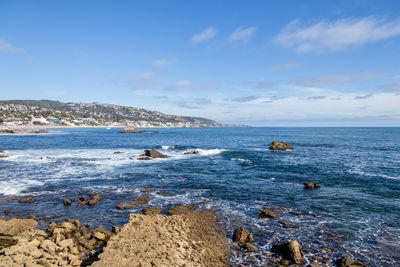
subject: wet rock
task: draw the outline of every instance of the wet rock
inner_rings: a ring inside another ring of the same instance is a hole
[[[152,198],[148,195],[144,195],[134,199],[133,201],[129,202],[122,202],[118,204],[117,204],[116,208],[122,210],[127,210],[139,207],[140,206],[142,206],[148,203],[151,199]]]
[[[275,245],[274,244],[271,250],[271,251],[295,264],[302,264],[304,260],[304,255],[302,251],[300,243],[296,240],[291,241]]]
[[[270,146],[269,148],[270,150],[281,151],[292,150],[294,149],[293,146],[287,143],[280,141],[273,141]]]
[[[153,158],[167,158],[170,156],[161,153],[156,150],[152,149],[150,150],[144,150],[144,154],[140,155],[143,156]]]
[[[12,211],[8,209],[4,209],[6,210],[3,210],[4,215],[9,215],[13,212]]]
[[[180,215],[189,213],[195,211],[195,209],[193,205],[176,205],[178,206],[169,209],[168,214],[171,215]]]
[[[139,160],[151,160],[151,158],[146,156],[140,156],[136,159]]]
[[[190,151],[184,152],[184,155],[196,155],[200,154],[200,151],[196,150],[194,150]]]
[[[144,132],[143,130],[139,130],[130,128],[125,129],[121,130],[121,133],[144,133]]]
[[[341,258],[337,261],[337,266],[340,267],[368,267],[365,264],[357,260],[351,258],[347,256],[345,256]]]
[[[7,153],[4,151],[0,150],[0,158],[4,158],[8,157]]]
[[[259,218],[261,219],[266,218],[270,219],[274,219],[281,216],[282,215],[282,211],[276,209],[266,208],[262,208],[259,213]]]
[[[251,243],[247,243],[243,245],[243,248],[248,252],[257,252],[258,250],[258,248],[255,244]]]
[[[125,152],[119,151],[115,151],[114,154],[123,154]]]
[[[0,199],[0,204],[4,204],[18,199],[17,198],[16,196],[11,196],[9,197],[8,197]]]
[[[87,205],[89,201],[86,197],[82,196],[79,196],[77,199],[78,204],[83,205]]]
[[[93,193],[92,192],[91,197],[88,202],[88,205],[93,205],[98,204],[96,203],[102,199],[102,197],[100,193]]]
[[[303,185],[304,185],[304,189],[316,189],[320,188],[320,184],[318,183],[317,183],[310,181],[306,181],[308,182],[304,182]]]
[[[31,219],[36,220],[36,216],[32,213],[28,213],[30,214],[27,216],[27,219]]]
[[[325,254],[329,254],[333,252],[333,249],[329,247],[324,247],[321,249],[321,253]]]
[[[23,197],[19,198],[18,202],[21,203],[34,203],[36,201],[35,197],[31,196],[26,196],[28,197]]]
[[[116,233],[115,234],[120,232],[121,231],[121,227],[117,226],[113,226],[112,229],[112,233]]]
[[[282,227],[287,228],[294,228],[295,226],[295,224],[293,222],[285,220],[281,220],[280,222],[279,220],[279,223]]]
[[[101,232],[95,232],[91,235],[93,235],[93,237],[99,240],[103,240],[103,241],[107,239],[107,237],[105,233]]]
[[[64,199],[63,202],[64,206],[68,206],[72,204],[72,201],[69,199]]]
[[[161,208],[157,207],[145,207],[143,210],[143,214],[146,215],[152,215],[161,214]]]
[[[239,244],[243,244],[250,243],[254,241],[254,238],[252,234],[247,231],[244,227],[239,227],[234,231],[232,239],[233,241]]]

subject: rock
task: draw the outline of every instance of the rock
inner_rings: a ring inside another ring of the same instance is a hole
[[[95,232],[91,235],[94,235],[92,236],[99,240],[106,240],[107,238],[106,234],[105,234],[102,232]]]
[[[0,220],[0,235],[7,236],[13,236],[29,230],[32,229],[38,225],[37,221],[36,221],[32,219],[22,219],[12,218],[14,219],[4,220]]]
[[[259,218],[261,219],[266,218],[273,219],[281,216],[282,215],[282,211],[275,209],[267,208],[265,207],[261,209],[259,213]]]
[[[280,141],[273,141],[270,146],[269,149],[272,150],[277,150],[281,151],[292,150],[294,149],[293,146],[287,143]]]
[[[114,154],[123,154],[125,152],[119,151],[115,151]]]
[[[151,158],[146,156],[141,156],[136,159],[138,160],[151,160]]]
[[[79,196],[77,199],[78,203],[81,205],[87,205],[89,201],[86,197],[82,196]]]
[[[144,150],[144,154],[143,154],[139,156],[144,156],[152,158],[167,158],[170,156],[161,153],[156,150],[152,149],[150,150]]]
[[[10,210],[7,209],[3,210],[4,215],[6,215],[6,216],[11,214],[13,212]]]
[[[320,188],[320,184],[318,183],[316,183],[311,181],[308,181],[303,183],[304,185],[304,189],[315,189]]]
[[[347,256],[345,256],[341,258],[337,261],[337,266],[340,267],[366,267],[368,266],[359,261],[351,258]]]
[[[329,254],[333,252],[333,249],[329,247],[324,247],[321,249],[321,253],[325,254]]]
[[[22,197],[17,201],[20,203],[34,203],[36,201],[35,197],[31,196],[26,196],[28,197]]]
[[[196,155],[200,154],[200,151],[196,150],[194,150],[190,151],[184,152],[184,155]]]
[[[47,240],[43,240],[40,244],[39,247],[51,254],[54,254],[55,252],[58,248],[58,247],[55,243],[48,239],[45,239]]]
[[[239,244],[243,244],[250,243],[254,241],[254,238],[252,234],[248,232],[245,228],[241,227],[239,227],[234,231],[232,239],[233,241]]]
[[[93,205],[98,204],[96,203],[102,199],[102,197],[100,193],[92,193],[91,196],[90,200],[88,201],[88,205]]]
[[[0,249],[1,249],[12,246],[18,243],[18,240],[15,239],[9,236],[4,236],[0,235]]]
[[[296,240],[294,240],[277,245],[273,245],[271,251],[295,264],[302,264],[304,260],[304,255],[301,249],[301,247],[300,243]]]
[[[139,197],[130,202],[122,202],[116,205],[117,209],[124,210],[126,210],[136,208],[140,206],[142,206],[148,203],[151,199],[152,198],[148,195],[144,195]]]
[[[68,206],[72,204],[72,201],[69,199],[64,199],[63,202],[64,206]]]
[[[248,252],[256,252],[258,251],[258,247],[254,244],[250,243],[247,243],[243,245],[243,248]]]
[[[195,211],[195,209],[193,205],[178,205],[174,207],[169,209],[168,212],[169,215],[180,215],[189,213]]]
[[[121,133],[145,133],[143,132],[145,131],[141,130],[134,129],[128,128],[121,130]]]
[[[6,154],[7,153],[1,150],[0,151],[0,158],[5,158],[9,156]]]
[[[157,207],[145,207],[143,210],[143,214],[146,215],[150,215],[161,214],[161,208]]]
[[[281,227],[288,228],[293,228],[295,226],[293,222],[285,220],[281,220],[280,222],[279,220],[279,224],[283,226]]]

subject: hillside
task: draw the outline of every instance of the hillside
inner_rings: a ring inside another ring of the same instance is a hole
[[[122,106],[109,104],[91,103],[65,103],[57,101],[47,100],[9,100],[7,101],[0,101],[0,124],[4,126],[37,125],[41,125],[56,124],[62,126],[121,126],[144,127],[220,127],[224,125],[208,119],[202,118],[170,115],[154,111],[132,107]]]

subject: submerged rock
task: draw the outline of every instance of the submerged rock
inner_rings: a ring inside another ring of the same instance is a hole
[[[22,197],[17,201],[20,203],[34,203],[36,201],[35,197],[31,196],[26,196],[28,197]]]
[[[306,181],[308,182],[304,182],[303,185],[304,185],[304,189],[316,189],[320,188],[320,184],[318,183],[317,183],[310,181]]]
[[[159,158],[166,158],[170,157],[170,156],[163,154],[156,150],[152,149],[150,150],[144,150],[144,154],[140,155],[142,157]]]
[[[345,256],[341,258],[337,261],[337,266],[340,267],[368,267],[365,264],[357,260],[351,258],[347,256]]]
[[[121,133],[144,133],[144,132],[143,130],[139,130],[130,128],[126,128],[126,129],[121,130]]]
[[[244,244],[253,242],[254,240],[254,236],[243,227],[240,227],[236,229],[233,234],[232,240],[240,245],[244,245]]]
[[[275,209],[267,208],[265,207],[261,209],[259,213],[259,218],[261,219],[265,218],[274,219],[281,216],[282,215],[282,211]]]
[[[63,202],[64,206],[68,206],[72,204],[72,201],[69,199],[64,199]]]
[[[272,150],[286,151],[287,150],[293,150],[294,148],[293,146],[287,143],[280,141],[273,141],[270,146],[269,149]]]
[[[142,206],[148,203],[151,199],[152,198],[148,195],[144,195],[136,198],[130,202],[122,202],[117,204],[116,208],[122,210],[127,210],[139,207],[140,206]]]
[[[192,150],[194,151],[190,151],[184,152],[184,155],[196,155],[200,154],[200,151],[196,150]]]
[[[295,264],[302,264],[304,260],[304,255],[302,251],[300,243],[296,240],[292,240],[292,241],[287,242],[276,245],[273,245],[271,251],[287,260],[288,260]]]

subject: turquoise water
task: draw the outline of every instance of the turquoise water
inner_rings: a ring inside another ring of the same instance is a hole
[[[333,247],[334,253],[328,256],[333,260],[342,255],[352,255],[372,266],[397,266],[400,258],[400,128],[217,128],[213,129],[157,129],[145,134],[120,134],[118,129],[57,129],[58,133],[43,135],[0,135],[0,149],[6,150],[10,157],[0,160],[0,196],[34,194],[39,198],[36,204],[19,204],[15,202],[0,204],[2,209],[11,209],[15,213],[10,216],[25,216],[32,212],[38,217],[49,215],[56,216],[60,219],[74,217],[93,226],[100,224],[106,226],[125,223],[130,212],[115,210],[115,203],[130,199],[134,196],[142,194],[141,189],[150,188],[168,191],[168,195],[152,193],[151,205],[168,207],[179,203],[206,202],[203,206],[216,209],[221,217],[224,227],[230,235],[237,225],[242,225],[254,232],[257,244],[261,247],[260,255],[278,241],[294,238],[300,240],[308,261],[325,246]],[[67,197],[71,198],[93,191],[101,192],[106,198],[93,207],[63,207],[62,200]],[[282,219],[292,221],[296,226],[292,229],[285,229],[279,224],[279,220],[258,220],[258,210],[264,206],[279,207],[285,211]],[[134,158],[148,148],[155,148],[173,157],[167,159],[148,161],[139,161]],[[273,152],[268,150],[268,146],[272,140],[283,140],[294,145],[295,151]],[[237,251],[232,254],[232,262],[247,262],[255,265],[263,263],[263,258],[258,255],[258,261],[247,259],[245,253]],[[302,183],[309,179],[319,182],[322,189],[309,191],[303,189]],[[201,155],[183,155],[193,149],[198,149]],[[301,215],[295,217],[291,211],[300,211]],[[114,154],[117,150],[125,153]]]

